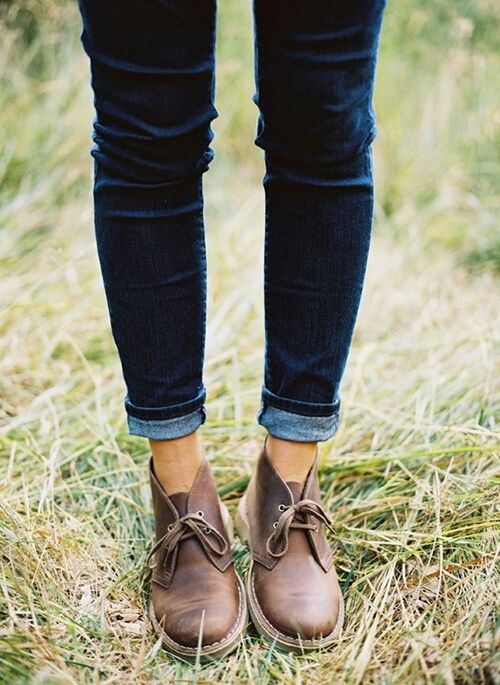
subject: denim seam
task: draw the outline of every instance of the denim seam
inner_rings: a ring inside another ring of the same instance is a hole
[[[207,321],[208,309],[208,270],[207,253],[206,236],[204,216],[204,209],[197,219],[201,222],[200,228],[201,234],[201,243],[200,243],[202,255],[201,277],[202,281],[201,291],[202,309],[202,325],[200,345],[201,355],[201,364],[202,370],[206,352]],[[203,207],[204,201],[204,195],[203,178],[200,178],[198,189],[199,199]],[[202,382],[202,389],[204,387]]]

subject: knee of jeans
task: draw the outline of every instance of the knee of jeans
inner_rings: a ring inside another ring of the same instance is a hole
[[[315,109],[304,110],[304,117],[298,111],[294,117],[289,112],[281,118],[267,115],[262,110],[259,116],[255,144],[264,149],[268,163],[273,165],[273,170],[300,180],[322,180],[326,183],[341,181],[347,177],[357,176],[359,181],[371,183],[370,172],[369,148],[377,133],[374,110],[369,102],[340,112],[329,108],[325,101]]]
[[[92,137],[94,144],[90,153],[105,172],[116,181],[122,179],[127,182],[142,184],[168,184],[177,182],[193,176],[198,176],[208,169],[210,163],[214,156],[214,151],[210,146],[213,136],[210,122],[219,115],[211,104],[205,110],[169,121],[138,119],[136,115],[125,111],[120,112],[120,119],[114,119],[97,115],[94,120]]]

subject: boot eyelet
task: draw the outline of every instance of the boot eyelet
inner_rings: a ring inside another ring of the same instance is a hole
[[[168,523],[167,530],[170,531],[171,531],[173,527],[173,525],[171,522],[169,525]]]
[[[204,512],[200,510],[200,511],[197,512],[197,515],[202,518],[204,517]]]
[[[206,527],[204,529],[205,534],[210,534],[212,532],[210,528]]]
[[[286,505],[284,504],[280,504],[278,507],[279,511],[281,512],[285,511],[286,507]]]
[[[278,525],[278,523],[276,520],[273,524],[273,528],[276,529]]]

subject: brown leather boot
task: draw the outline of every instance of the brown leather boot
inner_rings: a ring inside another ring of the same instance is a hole
[[[325,537],[324,524],[329,526],[330,522],[322,507],[317,473],[318,451],[303,488],[299,483],[285,482],[275,469],[266,450],[267,435],[258,459],[256,471],[238,508],[237,529],[241,537],[249,542],[252,558],[246,581],[247,596],[250,614],[257,630],[261,635],[287,651],[301,651],[327,647],[337,638],[342,627],[344,612],[343,601],[330,547]]]
[[[148,559],[152,572],[152,593],[150,607],[150,616],[155,629],[162,639],[165,649],[176,656],[191,662],[197,658],[199,644],[202,662],[227,654],[235,648],[240,640],[247,621],[247,610],[243,583],[235,571],[231,551],[232,526],[228,529],[230,518],[227,509],[219,498],[213,476],[206,458],[204,458],[190,492],[167,495],[156,478],[151,457],[150,462],[150,478],[155,519],[156,541]]]

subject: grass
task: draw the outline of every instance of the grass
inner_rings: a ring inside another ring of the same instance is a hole
[[[0,681],[8,684],[125,683],[385,683],[498,683],[498,487],[498,304],[499,238],[497,215],[499,61],[495,48],[499,16],[494,1],[403,0],[388,7],[381,46],[376,97],[379,133],[376,143],[377,206],[371,257],[361,309],[343,387],[343,421],[335,437],[322,445],[321,485],[334,522],[337,565],[346,599],[346,626],[335,650],[308,656],[283,655],[259,640],[251,630],[238,652],[213,666],[188,667],[167,657],[155,639],[147,617],[148,580],[143,570],[152,535],[152,516],[146,469],[147,441],[128,435],[122,405],[124,388],[111,336],[93,241],[89,150],[92,107],[76,5],[62,0],[1,2],[0,123],[3,133],[0,151],[1,308],[0,334]],[[201,432],[224,498],[233,511],[265,433],[255,422],[263,364],[262,269],[263,213],[261,152],[252,145],[257,113],[253,104],[251,18],[248,1],[219,2],[217,119],[214,123],[216,157],[205,179],[209,260],[209,319],[206,373],[208,419]],[[249,560],[245,547],[235,543],[237,566],[243,572]]]

